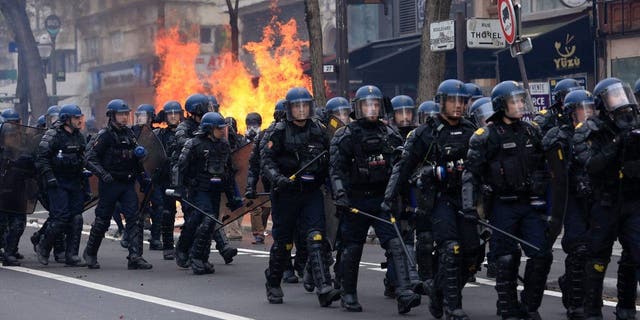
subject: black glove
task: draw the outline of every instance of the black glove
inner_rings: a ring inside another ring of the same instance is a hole
[[[380,207],[382,212],[383,213],[391,215],[392,213],[392,205],[390,201],[386,200],[385,200],[381,203]]]
[[[114,179],[111,174],[107,173],[101,177],[101,180],[105,183],[111,183],[115,180]]]
[[[256,199],[257,197],[255,190],[252,186],[247,185],[245,193],[245,198],[250,199]]]
[[[288,177],[282,176],[278,176],[275,182],[276,185],[278,189],[286,188],[294,183],[291,181]]]
[[[462,211],[461,212],[465,220],[471,221],[474,222],[478,220],[479,218],[479,214],[478,216],[477,210],[473,209],[465,209]]]
[[[226,205],[229,209],[231,211],[235,211],[235,210],[240,208],[243,206],[243,202],[242,199],[238,198],[233,198],[232,200],[228,201]]]

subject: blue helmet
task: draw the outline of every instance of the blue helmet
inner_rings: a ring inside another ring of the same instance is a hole
[[[149,125],[154,121],[155,113],[155,108],[153,105],[147,104],[142,104],[138,106],[134,115],[135,119],[135,124],[138,125]]]
[[[343,109],[352,109],[352,107],[348,100],[342,97],[335,97],[328,100],[325,106],[326,112],[330,113],[336,110]]]
[[[262,124],[262,118],[260,114],[256,112],[251,112],[247,114],[245,118],[245,124],[247,127],[254,126],[261,126]]]
[[[199,116],[203,116],[207,112],[211,111],[210,107],[210,99],[206,96],[202,94],[191,94],[186,100],[184,105],[187,112],[193,115]]]
[[[7,109],[3,111],[2,111],[1,115],[5,122],[12,121],[17,122],[21,121],[21,118],[19,114],[13,109]]]
[[[618,109],[632,105],[637,105],[637,102],[633,93],[629,85],[616,78],[612,77],[601,80],[594,88],[593,93],[594,98],[597,109],[605,112],[610,113]]]
[[[140,113],[145,112],[149,115],[155,116],[155,107],[149,104],[142,104],[138,106],[136,110],[136,113]]]
[[[529,105],[527,101],[527,94],[523,87],[514,81],[504,81],[497,84],[493,89],[491,93],[491,100],[495,114],[493,115],[504,115],[511,118],[518,119],[528,113],[532,113],[533,111],[532,106]],[[522,102],[522,109],[512,110],[511,111],[507,109],[508,104],[513,101]]]
[[[275,106],[273,116],[275,121],[278,122],[286,118],[286,110],[285,105],[286,101],[285,99],[281,99],[279,100],[278,100]]]
[[[208,95],[207,97],[209,104],[210,109],[208,109],[215,112],[219,112],[219,108],[220,106],[216,98],[212,95]]]
[[[60,111],[59,116],[61,121],[64,122],[73,117],[79,117],[83,116],[82,112],[79,106],[78,106],[74,104],[66,104],[68,105],[63,105],[60,109]]]
[[[414,100],[410,97],[406,95],[398,95],[391,99],[391,103],[393,111],[393,121],[397,127],[408,127],[415,126],[417,123],[416,109]]]
[[[285,104],[286,100],[285,99],[281,99],[279,100],[278,100],[275,106],[275,110],[273,111],[282,111],[282,112],[286,111]]]
[[[427,119],[431,117],[434,117],[440,112],[440,108],[439,104],[438,104],[433,101],[429,100],[429,101],[422,102],[419,106],[417,111],[418,115],[419,124],[423,124],[426,123]]]
[[[552,96],[554,103],[558,104],[562,107],[565,96],[570,92],[574,90],[581,90],[585,88],[576,80],[572,78],[566,78],[558,81],[556,85],[552,91]]]
[[[46,114],[48,116],[58,116],[58,115],[60,111],[60,107],[56,105],[55,105],[48,107]]]
[[[474,102],[469,109],[469,115],[473,117],[477,126],[482,127],[486,126],[488,119],[492,117],[495,112],[492,103],[491,98],[487,97],[482,97]]]
[[[466,91],[469,95],[471,99],[478,99],[483,97],[484,96],[482,91],[480,87],[477,85],[473,83],[465,83],[465,89]]]
[[[46,120],[45,115],[40,115],[37,120],[36,125],[38,127],[42,127],[42,128],[46,127]]]
[[[385,114],[385,109],[383,103],[384,98],[382,92],[378,87],[371,85],[366,85],[361,87],[356,91],[354,99],[354,108],[356,119],[371,118],[371,117],[384,118]],[[375,113],[375,108],[367,108],[367,110],[362,108],[366,106],[372,107],[377,105],[377,116]]]
[[[129,106],[124,100],[120,99],[115,99],[110,101],[107,105],[107,116],[114,115],[112,114],[123,112],[129,112],[132,110]]]
[[[466,102],[469,97],[469,95],[466,90],[465,85],[462,81],[455,79],[449,79],[443,81],[438,87],[434,100],[435,102],[441,104],[444,108],[444,103],[448,97],[460,97]]]
[[[313,97],[307,89],[303,87],[295,87],[290,89],[287,93],[285,97],[286,102],[285,103],[286,116],[288,121],[299,120],[306,120],[311,118],[312,112],[312,107]],[[306,113],[301,109],[298,111],[294,112],[293,109],[294,106],[306,106]]]
[[[200,132],[208,133],[214,128],[226,128],[228,125],[224,118],[220,113],[214,112],[206,112],[202,117],[201,121],[199,125]]]
[[[50,127],[57,121],[59,117],[60,107],[56,105],[53,105],[48,108],[46,113],[45,114],[45,125],[46,127]]]
[[[595,101],[593,95],[589,91],[580,89],[581,90],[574,90],[568,93],[564,98],[563,112],[563,116],[569,119],[573,119],[576,124],[582,122],[592,115],[596,114],[595,105]],[[582,110],[579,115],[575,112],[578,110]]]
[[[163,107],[163,111],[168,114],[171,113],[182,113],[183,111],[182,107],[179,102],[175,101],[169,101],[165,103]]]

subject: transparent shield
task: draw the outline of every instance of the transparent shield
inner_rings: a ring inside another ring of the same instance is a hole
[[[427,119],[431,118],[435,118],[439,112],[433,111],[429,112],[426,112],[420,113],[419,118],[419,124],[423,124],[427,122]]]
[[[583,102],[574,108],[576,109],[571,114],[573,122],[576,126],[579,123],[583,122],[590,117],[598,114],[595,108],[595,104],[592,102]]]
[[[293,121],[299,121],[306,120],[310,119],[311,115],[311,101],[298,101],[296,102],[292,102],[287,105],[287,116],[288,120]]]
[[[441,109],[441,113],[445,116],[449,118],[458,118],[462,117],[465,111],[466,102],[468,97],[464,96],[448,95],[445,100],[443,106],[445,106]]]
[[[350,113],[352,112],[351,108],[339,108],[341,109],[336,109],[332,111],[331,115],[335,116],[337,118],[344,124],[348,124],[350,121]]]
[[[148,113],[146,112],[135,112],[134,117],[134,125],[145,125],[150,123],[150,118]]]
[[[534,114],[534,109],[531,103],[531,100],[526,92],[527,91],[514,91],[511,95],[507,96],[505,100],[506,104],[505,115],[510,118],[515,119],[521,119],[527,117],[529,117]]]
[[[369,98],[367,99],[359,100],[356,104],[356,109],[355,111],[357,119],[361,119],[376,120],[384,117],[384,111],[382,107],[382,100],[377,98]]]
[[[637,105],[637,102],[633,93],[631,89],[627,84],[619,83],[615,83],[606,88],[602,94],[601,93],[601,98],[605,108],[609,113],[619,108],[624,107],[630,105]]]
[[[226,126],[222,127],[214,127],[213,130],[213,135],[216,139],[228,141],[229,133],[229,126]]]
[[[489,118],[494,114],[494,110],[491,102],[487,102],[479,106],[477,110],[474,113],[474,114],[478,127],[483,127],[487,125],[488,121]]]

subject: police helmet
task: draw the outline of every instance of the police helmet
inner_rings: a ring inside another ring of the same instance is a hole
[[[474,83],[465,83],[465,89],[467,93],[470,97],[472,99],[478,99],[483,97],[484,96],[482,91],[480,87]]]
[[[237,132],[237,122],[235,118],[231,117],[230,117],[223,118],[227,124],[233,132]]]
[[[491,98],[487,97],[483,97],[473,102],[469,110],[469,114],[474,118],[476,123],[478,127],[482,127],[486,126],[489,118],[495,113],[491,100]]]
[[[200,131],[206,133],[210,132],[214,128],[225,128],[229,126],[221,114],[216,112],[206,112],[203,116],[199,126]]]
[[[124,100],[120,99],[115,99],[110,101],[107,105],[107,115],[110,116],[115,114],[116,113],[126,112],[130,112],[131,110],[129,106]]]
[[[163,107],[163,111],[167,114],[174,113],[178,113],[182,114],[183,110],[182,107],[179,102],[175,101],[169,101],[165,103]]]
[[[523,87],[514,81],[504,81],[497,84],[493,89],[491,93],[491,100],[494,111],[494,116],[503,115],[512,119],[521,119],[524,115],[533,113],[533,107],[528,103],[527,94]],[[514,109],[510,110],[508,107],[509,103],[514,105]]]
[[[219,112],[219,108],[220,106],[216,98],[212,95],[208,95],[207,98],[207,99],[209,103],[209,111]]]
[[[406,127],[415,126],[417,123],[416,109],[414,100],[410,97],[406,95],[398,95],[391,99],[391,103],[393,111],[393,120],[396,126],[401,127]]]
[[[21,121],[21,118],[19,114],[13,109],[7,109],[3,111],[2,111],[1,115],[5,122],[13,121],[11,122],[17,122]]]
[[[262,118],[260,114],[256,112],[252,112],[247,114],[245,120],[245,124],[247,127],[252,126],[261,126],[262,124]]]
[[[287,120],[289,121],[300,120],[298,121],[310,119],[312,114],[312,104],[313,98],[310,92],[306,88],[300,87],[294,87],[289,90],[286,95],[285,100],[285,108]],[[295,112],[293,109],[296,108]]]
[[[592,115],[596,114],[595,105],[595,101],[593,95],[589,91],[580,89],[581,90],[574,90],[570,92],[564,97],[563,112],[564,117],[573,119],[575,124],[582,122]]]
[[[571,78],[567,78],[559,81],[556,85],[552,91],[552,95],[554,102],[562,106],[565,96],[570,92],[576,90],[581,90],[585,88],[576,80]]]
[[[610,113],[621,108],[633,105],[637,106],[637,102],[633,93],[629,85],[616,78],[612,77],[601,80],[595,87],[593,93],[594,98],[597,109],[605,112],[606,113]]]
[[[210,99],[206,96],[202,94],[191,94],[186,100],[184,105],[187,112],[193,115],[198,116],[202,116],[207,112],[211,111],[210,107]]]
[[[59,116],[61,121],[64,122],[72,118],[73,117],[82,117],[83,115],[82,111],[81,111],[80,107],[74,104],[66,104],[68,105],[63,105],[60,109],[60,111]]]
[[[440,111],[440,105],[431,100],[429,100],[421,103],[418,108],[418,119],[420,124],[424,124],[428,118],[433,117],[435,117]]]
[[[40,115],[37,120],[36,126],[40,128],[42,128],[46,127],[46,120],[45,115]]]
[[[135,124],[141,125],[148,124],[152,123],[154,119],[155,115],[155,107],[149,104],[142,104],[137,107],[135,114],[134,112],[135,120]]]
[[[45,114],[46,127],[50,127],[57,121],[59,117],[60,107],[56,105],[53,105],[48,108],[46,113]]]
[[[354,108],[356,119],[372,118],[379,119],[385,117],[385,111],[383,103],[383,97],[382,93],[378,87],[371,85],[366,85],[359,88],[356,92],[354,99]]]
[[[274,112],[273,116],[275,121],[278,122],[286,118],[286,110],[285,106],[286,100],[284,99],[279,99],[275,105]]]

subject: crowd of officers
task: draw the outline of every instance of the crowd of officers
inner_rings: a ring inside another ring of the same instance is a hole
[[[88,139],[81,133],[83,114],[76,104],[50,108],[41,121],[47,129],[40,142],[35,162],[48,201],[49,219],[31,238],[39,261],[46,266],[52,248],[57,262],[98,269],[98,251],[115,211],[125,217],[129,269],[153,268],[143,257],[143,227],[136,189],[150,194],[151,227],[151,249],[162,250],[164,258],[199,275],[215,272],[208,258],[213,239],[226,264],[238,253],[227,240],[218,220],[223,194],[230,211],[243,207],[243,198],[236,183],[233,151],[248,143],[253,144],[248,176],[244,199],[256,199],[259,181],[269,193],[271,209],[258,208],[257,218],[264,224],[271,211],[273,242],[265,275],[267,300],[275,304],[284,303],[281,282],[302,279],[305,291],[315,291],[323,308],[338,300],[346,311],[362,312],[357,293],[359,266],[369,227],[373,227],[386,256],[385,295],[396,298],[399,313],[404,314],[421,303],[421,295],[429,295],[429,310],[434,318],[469,319],[462,307],[462,289],[481,267],[486,255],[498,296],[497,313],[503,319],[540,319],[539,310],[553,258],[552,246],[563,224],[562,248],[566,252],[565,271],[559,282],[568,319],[601,319],[603,281],[616,239],[623,248],[618,270],[617,319],[634,319],[640,256],[640,122],[638,101],[640,79],[634,89],[617,78],[608,78],[597,83],[591,94],[574,79],[560,80],[552,91],[553,106],[536,113],[524,88],[513,80],[498,83],[487,98],[478,86],[452,79],[441,82],[433,100],[416,106],[412,98],[402,95],[387,100],[377,86],[367,85],[358,89],[352,102],[342,97],[331,98],[324,107],[315,105],[313,96],[303,87],[292,88],[275,106],[273,123],[261,131],[262,117],[254,112],[246,116],[247,136],[238,135],[234,120],[222,117],[215,97],[198,94],[191,95],[184,104],[169,100],[157,116],[152,105],[141,105],[135,113],[135,125],[129,126],[131,107],[119,98],[107,104],[108,125]],[[83,205],[88,194],[86,169],[99,179],[99,197],[89,237],[81,259],[79,252]],[[24,229],[24,215],[3,215],[4,265],[19,265],[18,240]],[[169,158],[151,173],[142,162],[149,154],[137,141],[144,126],[150,127],[154,121],[164,125],[154,130]],[[174,247],[176,199],[181,200],[186,222]],[[336,217],[326,215],[325,197],[332,198]],[[2,114],[5,122],[21,121],[10,109]],[[527,257],[523,277],[518,276],[522,253]],[[518,278],[525,287],[518,298]]]

